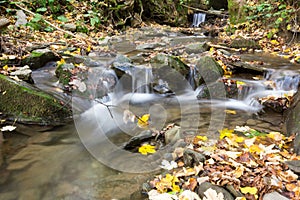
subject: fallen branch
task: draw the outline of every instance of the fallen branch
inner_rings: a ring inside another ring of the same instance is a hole
[[[190,9],[201,12],[205,13],[219,16],[228,17],[228,14],[220,13],[216,11],[205,10],[197,8],[192,7],[184,4],[181,5],[183,6]]]
[[[78,35],[76,35],[69,31],[67,31],[51,23],[43,18],[43,20],[45,23],[59,31],[60,31],[66,34],[79,39],[87,41],[91,43],[95,43],[94,42],[88,39],[82,37]],[[17,4],[14,5],[16,6],[22,10],[28,13],[29,13],[34,16],[37,14]]]
[[[231,51],[239,52],[241,49],[232,48],[225,46],[213,44],[210,42],[206,43],[211,47],[213,47],[217,49],[223,49]]]

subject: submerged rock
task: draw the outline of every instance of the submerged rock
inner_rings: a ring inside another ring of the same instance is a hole
[[[42,91],[22,81],[21,82],[17,82],[7,77],[0,75],[0,111],[6,115],[14,118],[18,121],[22,122],[42,124],[61,124],[65,122],[72,115],[70,106],[65,104],[61,101]]]

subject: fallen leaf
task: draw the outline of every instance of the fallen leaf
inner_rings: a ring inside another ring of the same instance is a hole
[[[141,117],[139,118],[138,119],[137,125],[141,128],[145,128],[148,127],[149,123],[150,114],[146,114]]]
[[[139,148],[138,150],[141,154],[146,155],[149,153],[155,153],[156,152],[155,147],[155,146],[150,145],[146,144],[140,147]]]
[[[204,195],[207,196],[202,199],[205,200],[224,200],[224,196],[223,193],[216,194],[218,193],[214,190],[210,188],[204,192]]]
[[[1,131],[5,132],[6,131],[12,131],[16,129],[16,127],[14,126],[8,125],[3,127],[2,126]]]
[[[256,187],[241,187],[240,190],[243,194],[247,194],[248,193],[253,195],[257,194],[258,190]]]

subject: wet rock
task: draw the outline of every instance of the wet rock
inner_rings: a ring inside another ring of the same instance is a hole
[[[180,131],[181,128],[178,126],[174,126],[174,127],[168,130],[164,133],[165,139],[165,143],[167,144],[175,142],[181,138]]]
[[[75,32],[76,30],[76,24],[70,23],[65,24],[63,25],[64,29],[68,31]]]
[[[250,126],[255,126],[257,123],[258,122],[253,119],[248,119],[246,122],[247,125]]]
[[[186,46],[186,52],[189,54],[195,53],[194,54],[202,53],[208,50],[209,48],[209,46],[205,43],[193,43]]]
[[[17,26],[21,25],[25,25],[27,22],[27,17],[23,10],[17,10],[16,14],[17,16],[17,20],[15,24]]]
[[[202,162],[203,163],[206,159],[204,155],[202,153],[194,151],[195,150],[189,149],[185,149],[184,153],[183,154],[183,160],[185,164],[185,166],[194,167],[192,166],[198,165]]]
[[[164,47],[167,45],[164,43],[144,43],[146,44],[141,44],[136,47],[137,50],[149,50],[154,49],[160,47]]]
[[[150,130],[147,130],[143,131],[139,134],[138,135],[133,137],[125,144],[124,149],[129,150],[131,150],[137,147],[141,146],[142,143],[146,141],[150,141],[150,140],[155,137],[153,136],[151,131]]]
[[[227,190],[222,187],[215,185],[212,184],[208,182],[205,182],[201,184],[200,185],[198,188],[197,193],[201,198],[205,197],[204,192],[205,192],[210,188],[216,191],[218,193],[216,194],[222,193],[224,196],[224,200],[234,200],[234,198]]]
[[[296,134],[296,137],[293,142],[294,150],[299,156],[300,154],[300,95],[299,90],[298,88],[298,92],[294,95],[292,103],[288,110],[284,112],[285,117],[284,128],[288,136],[294,134]]]
[[[199,87],[197,97],[199,99],[213,99],[211,98],[217,99],[234,98],[237,94],[237,89],[236,85],[232,85],[228,87],[229,86],[224,85],[224,83],[220,82],[217,82],[206,85],[203,85]]]
[[[19,82],[14,81],[11,79],[0,74],[0,92],[1,96],[0,101],[0,110],[4,113],[21,122],[30,122],[40,124],[61,124],[67,121],[68,118],[72,115],[70,106],[66,105],[62,102],[50,95],[45,93],[29,84],[23,81]]]
[[[60,60],[60,57],[49,49],[39,49],[32,51],[30,55],[23,60],[21,62],[22,65],[28,65],[32,70],[37,69],[42,67],[47,63],[51,61],[56,61]]]
[[[187,77],[187,76],[189,73],[189,67],[183,62],[179,59],[180,58],[175,57],[160,53],[153,58],[150,61],[152,68],[156,69],[161,68],[166,66],[171,68],[180,73],[182,76]]]
[[[274,192],[266,194],[263,196],[263,200],[289,200],[289,199],[283,196],[277,192]]]
[[[300,160],[290,160],[285,162],[291,170],[295,172],[296,173],[300,174]]]
[[[258,65],[254,65],[242,62],[234,62],[230,64],[233,66],[232,71],[235,74],[245,74],[260,75],[264,75],[266,73],[266,69],[263,67]]]
[[[240,197],[244,197],[244,196],[241,192],[236,190],[232,185],[228,185],[227,183],[226,188],[235,198]]]
[[[233,40],[230,45],[231,48],[240,48],[255,49],[259,49],[261,48],[257,42],[255,40],[242,38],[237,38]]]
[[[112,68],[116,73],[117,77],[120,78],[125,74],[133,68],[134,68],[134,65],[133,65],[131,60],[126,56],[119,54],[118,54],[115,59],[113,63],[112,64]]]
[[[0,30],[5,28],[6,27],[10,24],[10,20],[6,18],[1,18],[0,21]]]
[[[34,82],[31,76],[32,72],[32,71],[29,67],[28,65],[25,66],[20,68],[15,71],[10,73],[11,76],[16,76],[20,79],[27,82],[32,84]]]
[[[205,57],[201,57],[199,61],[197,62],[196,66],[197,70],[199,73],[199,85],[203,84],[201,83],[209,84],[216,81],[217,80],[223,76],[223,70],[222,68],[212,57],[208,56],[203,56]]]

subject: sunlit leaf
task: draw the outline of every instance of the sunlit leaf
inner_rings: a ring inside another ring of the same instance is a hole
[[[219,193],[219,194],[215,191],[217,190],[214,190],[210,188],[204,192],[205,198],[204,196],[203,200],[224,200],[224,196],[223,193]]]
[[[253,195],[257,194],[258,190],[256,187],[241,187],[240,189],[243,194],[247,194],[248,193]]]
[[[226,137],[230,137],[229,138],[231,137],[233,132],[235,131],[233,130],[231,130],[226,128],[222,130],[219,130],[220,135],[220,139],[222,139]]]
[[[140,146],[138,150],[141,154],[146,155],[149,153],[151,153],[151,154],[156,152],[155,147],[155,146],[150,145],[146,144],[144,145],[141,146],[141,148]]]
[[[258,154],[263,150],[257,145],[253,145],[249,147],[249,152],[252,153],[258,153]]]
[[[225,113],[235,115],[236,113],[236,111],[234,110],[225,110]]]
[[[160,167],[167,170],[171,170],[178,167],[177,163],[174,161],[173,160],[170,162],[166,160],[162,160]]]
[[[197,135],[196,138],[202,141],[207,141],[208,140],[207,136],[203,136]]]

